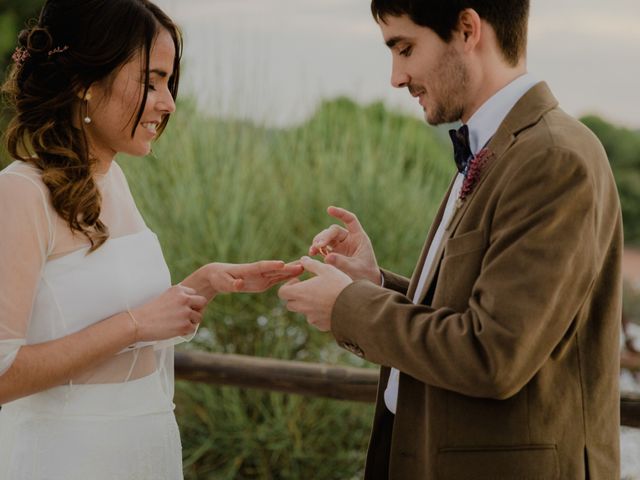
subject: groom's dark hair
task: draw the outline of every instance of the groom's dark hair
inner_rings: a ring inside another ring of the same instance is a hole
[[[407,15],[415,24],[432,29],[443,41],[449,42],[458,24],[459,16],[462,11],[469,8],[475,10],[481,18],[488,22],[496,32],[498,42],[504,56],[509,64],[515,66],[526,51],[527,35],[527,28],[530,4],[530,0],[372,0],[371,10],[375,20],[385,22],[386,16],[396,16]]]

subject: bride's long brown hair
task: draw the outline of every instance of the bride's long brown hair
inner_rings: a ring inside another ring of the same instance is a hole
[[[91,156],[82,118],[82,96],[96,81],[107,80],[140,51],[146,70],[144,91],[131,133],[132,138],[144,111],[149,87],[149,56],[153,41],[162,27],[172,35],[176,53],[169,88],[175,100],[178,89],[182,39],[179,29],[159,7],[147,0],[47,0],[36,23],[20,33],[13,65],[2,88],[7,104],[13,109],[13,116],[6,133],[6,147],[13,157],[35,165],[42,171],[42,178],[50,193],[51,202],[55,210],[68,224],[71,230],[85,235],[91,243],[90,252],[100,247],[109,237],[108,227],[100,221],[101,197],[94,179],[96,160]],[[168,120],[167,115],[157,131],[162,132]]]

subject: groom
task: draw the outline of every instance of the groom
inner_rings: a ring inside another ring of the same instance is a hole
[[[461,120],[464,126],[451,132],[458,171],[440,207],[411,280],[378,268],[371,243],[354,214],[334,207],[328,211],[347,227],[333,226],[317,235],[308,253],[325,255],[325,264],[304,257],[303,266],[316,275],[307,281],[293,280],[281,288],[280,296],[318,328],[331,331],[341,347],[382,366],[375,416],[364,479],[525,480],[618,479],[618,343],[620,323],[622,229],[618,197],[606,155],[597,139],[582,125],[562,111],[546,84],[526,73],[526,47],[529,0],[372,0],[372,11],[392,56],[392,85],[407,89],[419,102],[430,125]],[[406,202],[425,201],[409,197]]]

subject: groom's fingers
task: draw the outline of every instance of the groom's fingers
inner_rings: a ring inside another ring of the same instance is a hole
[[[351,268],[353,268],[351,264],[352,259],[343,255],[332,253],[325,258],[325,263],[329,265],[333,266],[342,271],[345,272]]]
[[[364,231],[356,215],[349,211],[339,207],[332,206],[328,208],[327,213],[331,216],[343,222],[349,232],[354,233],[360,233]]]
[[[295,298],[293,289],[296,284],[300,283],[300,280],[296,278],[293,278],[280,287],[278,291],[278,297],[283,300],[289,302]]]
[[[325,256],[327,247],[333,248],[347,238],[349,232],[343,227],[337,225],[333,225],[318,234],[314,239],[309,250],[309,255],[314,256],[321,252]]]
[[[328,268],[334,268],[330,266],[308,257],[302,257],[301,262],[305,270],[314,274],[317,275],[327,272]]]
[[[288,311],[296,313],[302,313],[300,303],[293,300],[289,300],[291,301],[287,301],[286,307]]]

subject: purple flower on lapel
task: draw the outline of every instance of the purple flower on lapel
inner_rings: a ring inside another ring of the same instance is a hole
[[[485,147],[470,160],[462,186],[458,198],[458,203],[460,203],[466,199],[466,197],[470,195],[480,178],[483,170],[486,164],[493,154],[489,149]]]

